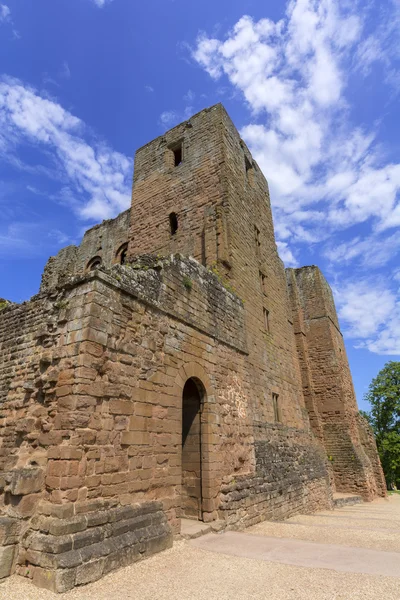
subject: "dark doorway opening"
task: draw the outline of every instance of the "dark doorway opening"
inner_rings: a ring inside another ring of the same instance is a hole
[[[186,383],[183,390],[182,439],[182,484],[181,507],[182,517],[186,518],[202,520],[202,471],[201,448],[201,418],[203,394],[201,390],[201,384],[190,378]]]

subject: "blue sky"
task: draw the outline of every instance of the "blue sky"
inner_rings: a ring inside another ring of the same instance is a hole
[[[269,181],[279,251],[287,266],[319,264],[333,288],[360,405],[371,378],[390,360],[398,360],[400,349],[400,124],[399,117],[400,69],[400,1],[294,0],[290,1],[230,0],[191,2],[180,0],[56,0],[0,0],[0,296],[19,302],[36,293],[45,261],[63,246],[79,242],[84,229],[129,207],[134,150],[202,108],[222,101]]]

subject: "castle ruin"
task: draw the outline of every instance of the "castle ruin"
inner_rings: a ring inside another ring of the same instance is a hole
[[[169,547],[184,518],[197,519],[222,528],[242,528],[266,519],[282,519],[294,514],[332,508],[335,492],[347,492],[369,500],[387,493],[372,431],[358,412],[352,381],[331,291],[317,266],[285,270],[276,248],[267,182],[222,106],[218,105],[203,111],[136,151],[131,209],[87,231],[80,246],[68,246],[47,262],[39,294],[21,305],[1,303],[0,322],[0,579],[14,573],[31,578],[34,584],[60,592],[95,580],[112,570]]]

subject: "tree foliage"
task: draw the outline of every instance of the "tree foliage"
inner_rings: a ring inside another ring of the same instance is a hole
[[[389,361],[372,381],[364,398],[371,404],[370,413],[360,412],[368,420],[374,431],[378,449],[388,488],[391,489],[395,486],[400,487],[400,362]]]

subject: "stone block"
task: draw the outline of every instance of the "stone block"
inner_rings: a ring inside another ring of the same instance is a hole
[[[29,494],[25,496],[15,496],[11,495],[11,507],[8,511],[19,518],[26,518],[32,516],[35,512],[40,501],[42,497],[41,493],[37,494]]]
[[[44,471],[39,468],[27,468],[23,469],[16,469],[11,472],[11,480],[9,485],[9,489],[12,495],[26,495],[42,491],[44,484]]]
[[[84,515],[79,515],[81,516],[72,517],[68,519],[56,519],[50,524],[49,531],[51,535],[58,536],[63,536],[63,535],[76,533],[85,530],[87,527],[87,517]]]
[[[39,511],[45,515],[52,516],[62,519],[72,517],[74,513],[74,506],[72,503],[64,504],[56,504],[42,501],[39,507]]]
[[[71,550],[71,551],[56,555],[57,563],[58,568],[67,568],[67,569],[79,566],[83,563],[83,559],[80,550]]]
[[[51,591],[56,592],[56,574],[54,570],[47,569],[36,567],[34,570],[33,580],[33,584],[38,587],[46,589]]]
[[[121,445],[148,445],[150,442],[150,436],[148,432],[134,431],[130,431],[126,432],[123,432],[121,436]]]
[[[19,561],[21,564],[21,558],[25,564],[25,562],[48,569],[54,569],[57,565],[57,555],[49,553],[43,552],[39,552],[31,549],[27,549],[29,550],[24,551],[24,555],[19,557]]]
[[[61,593],[69,591],[75,586],[76,574],[76,569],[53,570],[36,567],[34,571],[33,580],[33,584],[40,588],[43,588],[55,592]]]
[[[89,513],[87,516],[87,523],[89,528],[97,526],[102,525],[108,522],[109,518],[109,514],[108,511],[100,511],[102,512],[94,513]]]
[[[18,542],[21,529],[21,520],[6,516],[2,516],[0,519],[0,546],[6,546],[11,544],[15,544]]]
[[[131,505],[127,505],[125,506],[121,506],[114,509],[110,512],[109,517],[109,521],[112,523],[116,521],[124,520],[133,518],[137,516],[142,513],[143,508],[139,505],[135,506]]]
[[[30,549],[42,552],[47,552],[55,554],[60,554],[72,550],[73,545],[71,536],[55,536],[38,533],[35,533],[24,540],[24,546]]]
[[[6,546],[0,547],[0,580],[11,575],[14,571],[15,565],[16,552],[18,547],[17,545]]]
[[[132,415],[134,411],[134,404],[132,401],[120,400],[111,400],[109,403],[109,410],[110,414],[123,415]]]
[[[103,540],[106,534],[105,528],[97,527],[93,527],[93,528],[80,532],[73,534],[72,538],[73,540],[73,548],[78,549],[83,547],[92,545]]]
[[[98,580],[102,576],[104,567],[104,559],[102,558],[82,565],[77,568],[76,575],[76,585],[80,585],[89,583]]]

